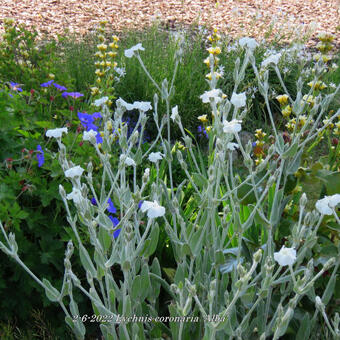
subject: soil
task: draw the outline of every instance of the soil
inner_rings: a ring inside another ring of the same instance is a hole
[[[323,31],[334,34],[336,44],[340,47],[340,0],[237,0],[106,0],[0,0],[0,33],[3,29],[3,19],[10,17],[30,28],[35,26],[41,36],[46,34],[55,38],[58,34],[62,34],[67,30],[82,36],[98,27],[100,20],[107,20],[113,31],[119,32],[127,28],[135,28],[140,29],[153,23],[158,22],[170,28],[182,25],[190,25],[195,23],[200,26],[216,27],[222,32],[228,34],[232,37],[249,36],[261,40],[272,23],[273,25],[273,34],[287,35],[279,38],[283,41],[290,41],[289,35],[293,32],[301,36],[301,32],[306,32],[311,24],[315,26],[316,33]],[[309,41],[308,45],[315,45],[315,33]]]

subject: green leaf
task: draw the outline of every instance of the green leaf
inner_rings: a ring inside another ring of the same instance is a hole
[[[54,124],[52,122],[48,121],[37,121],[33,123],[42,128],[44,128],[50,129],[54,128]]]
[[[52,285],[47,279],[43,278],[43,283],[46,287],[45,288],[45,293],[48,299],[53,302],[57,302],[60,294],[58,290],[52,286]]]
[[[331,298],[334,292],[336,281],[336,275],[332,274],[332,275],[329,281],[328,282],[326,289],[323,294],[322,297],[322,302],[326,305],[327,305]]]
[[[97,272],[87,251],[83,246],[84,245],[80,245],[79,249],[80,259],[83,266],[85,270],[90,272],[91,273],[93,277],[95,277],[97,276]]]
[[[143,249],[141,253],[144,257],[150,257],[156,250],[158,242],[159,236],[159,228],[158,223],[155,223],[150,234],[150,236],[145,242]]]

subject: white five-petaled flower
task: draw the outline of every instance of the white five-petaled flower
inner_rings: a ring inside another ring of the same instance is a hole
[[[224,127],[223,126],[223,131],[226,133],[236,133],[240,132],[242,127],[241,126],[242,120],[237,120],[235,119],[229,122],[225,120],[223,123]]]
[[[265,67],[272,63],[276,65],[277,65],[282,55],[281,53],[277,53],[277,54],[270,55],[269,57],[262,61],[261,66],[261,67]]]
[[[255,39],[246,37],[239,39],[239,42],[238,42],[241,47],[245,47],[245,46],[250,49],[253,50],[258,46],[258,44]]]
[[[152,152],[151,154],[150,152],[149,158],[148,156],[149,161],[156,163],[157,161],[162,159],[164,155],[162,153],[158,152]]]
[[[141,211],[143,212],[147,211],[147,215],[149,218],[153,218],[160,217],[164,216],[165,212],[165,208],[157,203],[158,202],[154,200],[154,202],[150,201],[144,201],[141,206]]]
[[[94,101],[94,105],[98,107],[102,106],[104,104],[108,101],[109,98],[105,96],[106,97],[103,97]]]
[[[296,250],[293,248],[286,248],[284,245],[279,252],[275,252],[274,255],[274,260],[278,262],[280,266],[282,266],[293,265],[296,260]]]
[[[83,198],[80,190],[76,188],[73,188],[72,192],[65,197],[69,200],[71,200],[72,199],[74,203],[75,203],[79,204]]]
[[[65,171],[65,176],[69,178],[80,177],[84,171],[84,169],[78,165],[79,166],[72,167]]]
[[[316,204],[316,208],[321,214],[326,215],[332,215],[333,211],[333,210],[340,202],[340,194],[334,194],[336,195],[328,196],[327,196],[322,199],[317,201]]]
[[[222,91],[219,89],[212,89],[214,90],[206,91],[200,97],[203,103],[209,103],[210,101],[210,99],[214,99],[216,102],[217,103],[222,101],[221,95],[222,97]]]
[[[94,141],[98,132],[94,130],[91,129],[90,131],[84,131],[83,136],[83,140],[86,141],[91,141],[92,138]]]
[[[179,115],[178,112],[178,107],[176,104],[176,106],[172,108],[172,113],[170,117],[174,122]]]
[[[134,46],[129,49],[125,50],[124,55],[125,53],[125,57],[130,58],[132,58],[134,56],[135,52],[139,50],[144,51],[145,49],[143,48],[141,43],[138,43],[138,44]]]
[[[124,163],[129,166],[134,166],[136,165],[135,161],[131,158],[129,157],[124,158],[126,157],[124,156],[126,155],[121,155],[120,158],[122,160],[125,158],[125,160]]]
[[[246,104],[246,93],[244,92],[242,93],[238,93],[240,94],[233,93],[230,102],[237,108],[244,107]]]
[[[61,137],[63,132],[68,133],[68,129],[69,128],[66,127],[62,128],[50,129],[46,131],[46,136],[49,137],[59,138]]]
[[[235,151],[236,148],[239,148],[239,145],[236,143],[229,142],[228,144],[227,142],[227,150],[234,151]]]

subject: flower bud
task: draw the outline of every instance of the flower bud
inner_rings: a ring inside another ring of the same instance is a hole
[[[258,249],[258,250],[255,254],[254,252],[253,258],[255,262],[259,263],[261,261],[262,255],[262,249]]]
[[[307,203],[308,200],[306,195],[304,192],[301,196],[300,201],[300,206],[305,207]]]

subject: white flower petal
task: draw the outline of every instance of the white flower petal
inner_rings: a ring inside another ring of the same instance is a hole
[[[162,159],[164,155],[162,153],[158,152],[154,153],[153,151],[151,154],[150,152],[148,159],[152,162],[156,163],[157,161]]]
[[[279,252],[275,252],[274,255],[274,260],[279,263],[280,267],[281,266],[293,265],[296,260],[296,250],[293,248],[286,248],[284,245]]]
[[[76,167],[69,168],[69,169],[65,171],[65,176],[69,178],[80,177],[84,171],[84,169],[83,168],[79,166],[74,166]]]
[[[60,138],[62,135],[62,133],[66,133],[67,135],[68,131],[68,128],[66,127],[64,128],[62,128],[50,129],[46,131],[46,136],[49,137]]]
[[[200,97],[203,103],[210,103],[210,99],[214,99],[216,103],[217,103],[222,101],[221,94],[222,96],[222,91],[219,89],[212,89],[214,90],[206,91]]]
[[[178,107],[176,104],[176,106],[172,108],[172,113],[170,117],[173,121],[175,121],[177,117],[178,115],[179,117],[178,111]]]
[[[125,52],[124,53],[127,58],[132,58],[134,56],[135,52],[139,50],[144,51],[145,49],[143,48],[141,43],[138,43],[138,44],[134,46],[129,49],[125,50]]]
[[[237,120],[235,119],[230,122],[229,122],[225,120],[223,123],[224,127],[223,126],[223,131],[226,133],[236,133],[240,132],[242,128],[241,126],[242,120]]]
[[[246,106],[246,96],[245,92],[239,94],[233,93],[230,102],[237,108],[238,108]]]
[[[107,97],[102,97],[102,98],[95,100],[94,103],[95,106],[99,107],[106,103],[107,102],[109,98]]]

